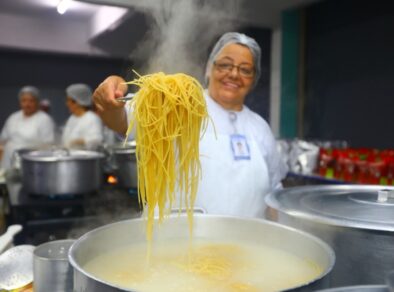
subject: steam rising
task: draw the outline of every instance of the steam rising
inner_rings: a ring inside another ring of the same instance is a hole
[[[146,11],[152,18],[152,26],[145,39],[137,49],[133,56],[145,62],[139,69],[142,74],[161,71],[168,74],[182,72],[193,76],[202,81],[206,61],[210,48],[218,37],[223,33],[235,29],[237,16],[240,12],[239,6],[240,2],[236,0],[218,0],[214,1],[204,0],[146,0],[150,8]]]
[[[161,71],[168,74],[181,72],[193,76],[201,81],[210,49],[222,33],[236,30],[238,14],[241,12],[239,8],[240,0],[144,0],[145,11],[151,18],[151,29],[147,34],[145,39],[132,54],[133,59],[142,62],[140,66],[135,67],[140,74],[152,73]],[[124,205],[114,206],[107,206],[101,209],[94,205],[95,222],[88,224],[81,222],[71,231],[68,237],[76,238],[88,231],[102,225],[140,215],[137,209],[131,210],[129,206]]]

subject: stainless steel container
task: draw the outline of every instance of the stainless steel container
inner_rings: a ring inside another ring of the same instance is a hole
[[[330,272],[335,260],[335,256],[331,248],[321,240],[306,233],[278,224],[264,220],[208,215],[194,214],[193,237],[216,240],[241,240],[264,244],[282,249],[300,257],[307,259],[319,265],[323,271],[319,277],[301,287],[294,287],[293,291],[310,291],[328,286],[326,275]],[[146,242],[145,227],[146,222],[142,219],[134,219],[104,226],[88,233],[76,241],[70,250],[69,257],[70,262],[74,269],[74,292],[94,292],[131,291],[116,287],[88,273],[84,269],[85,264],[99,255],[126,245]],[[166,219],[159,229],[155,227],[154,240],[178,238],[176,239],[188,238],[189,232],[187,216],[172,216]]]
[[[394,270],[394,198],[391,198],[394,188],[387,188],[383,191],[381,186],[343,185],[335,186],[309,186],[285,189],[270,194],[266,199],[266,204],[272,209],[268,213],[271,219],[283,224],[297,228],[318,236],[333,247],[337,258],[335,267],[330,275],[332,287],[342,286],[372,284],[384,284],[387,271]]]
[[[342,287],[327,289],[316,291],[317,292],[390,292],[389,288],[387,286],[381,285],[363,285],[359,286],[352,286]]]
[[[98,152],[79,150],[74,150],[59,149],[55,150],[50,150],[34,151],[22,154],[22,183],[25,190],[30,193],[41,195],[63,195],[87,193],[97,190],[101,186],[103,173],[101,161],[105,155]]]
[[[67,255],[70,248],[74,241],[70,239],[58,240],[45,243],[38,246],[34,249],[33,267],[34,279],[33,283],[35,292],[62,291],[73,291],[73,287],[72,268],[69,264]]]
[[[136,146],[135,142],[131,142],[124,145],[123,144],[117,145],[110,147],[110,162],[112,169],[114,173],[118,179],[118,185],[125,188],[137,188],[138,183],[137,168],[136,155],[135,157]]]

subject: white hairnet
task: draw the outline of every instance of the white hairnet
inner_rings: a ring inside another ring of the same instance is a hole
[[[66,88],[66,92],[67,96],[75,101],[79,104],[83,106],[90,106],[92,103],[91,96],[92,98],[92,91],[91,89],[88,85],[80,83],[82,84],[73,84],[69,86]]]
[[[256,85],[261,73],[261,67],[260,63],[261,57],[261,49],[257,42],[252,38],[244,34],[235,32],[228,32],[223,35],[217,42],[211,52],[207,62],[205,76],[205,81],[207,85],[208,83],[213,63],[216,59],[217,56],[220,52],[226,45],[234,43],[243,45],[249,48],[252,54],[254,63],[255,70],[254,85]]]
[[[39,96],[40,94],[39,89],[33,86],[25,86],[21,88],[18,94],[20,100],[23,94],[30,94],[38,100],[39,100]]]

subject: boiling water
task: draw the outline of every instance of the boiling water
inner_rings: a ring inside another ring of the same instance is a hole
[[[272,247],[238,241],[224,242],[198,240],[194,239],[192,244],[185,240],[153,244],[151,256],[147,262],[147,248],[145,243],[126,246],[101,255],[87,263],[84,269],[96,277],[126,289],[130,289],[143,292],[163,291],[180,292],[213,291],[217,292],[256,291],[276,291],[291,288],[308,282],[318,277],[322,272],[321,268],[306,259],[302,259],[290,253]]]

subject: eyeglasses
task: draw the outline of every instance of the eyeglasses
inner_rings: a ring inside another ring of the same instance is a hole
[[[223,72],[228,72],[226,73],[232,72],[233,69],[236,68],[241,76],[248,78],[252,78],[254,75],[255,71],[254,67],[252,67],[249,65],[245,65],[243,64],[239,65],[235,65],[231,63],[223,62],[216,62],[215,60],[214,64],[218,71]]]

